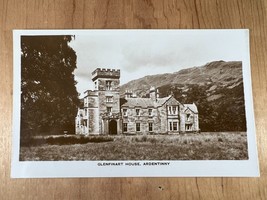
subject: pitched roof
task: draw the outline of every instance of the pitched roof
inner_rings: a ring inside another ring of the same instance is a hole
[[[156,107],[161,106],[171,97],[166,97],[162,98],[157,98],[159,99],[155,102],[150,98],[130,98],[124,99],[127,101],[121,106],[132,107],[140,107],[144,108],[151,107]]]
[[[167,101],[171,98],[171,96],[167,96],[169,97],[159,98],[158,97],[157,106],[161,106]]]
[[[130,98],[124,99],[127,101],[121,106],[130,107],[139,107],[143,108],[152,107],[156,107],[163,106],[163,104],[169,100],[172,96],[167,96],[169,97],[160,98],[155,102],[150,98]],[[198,110],[195,104],[194,103],[192,104],[183,104],[186,109],[189,108],[192,112],[197,113],[198,113]]]
[[[148,98],[127,98],[125,103],[121,106],[134,107],[138,107],[136,106],[145,107],[154,107],[154,101],[152,99]]]
[[[188,108],[195,113],[198,113],[198,110],[195,104],[194,103],[192,104],[184,104],[185,108]]]

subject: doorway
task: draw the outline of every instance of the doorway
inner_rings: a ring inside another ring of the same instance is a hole
[[[111,120],[109,123],[109,134],[112,135],[116,135],[117,133],[117,121],[115,120]]]

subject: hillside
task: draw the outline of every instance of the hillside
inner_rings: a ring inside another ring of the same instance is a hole
[[[137,94],[137,96],[141,96],[146,97],[151,86],[156,86],[159,90],[160,97],[163,97],[172,94],[182,103],[191,103],[193,102],[198,106],[199,112],[200,127],[202,131],[246,131],[246,124],[244,102],[243,82],[242,73],[242,62],[236,61],[231,62],[215,61],[200,67],[195,67],[177,71],[179,72],[147,76],[136,80],[131,81],[121,86],[121,96],[123,96],[125,90],[131,90]]]

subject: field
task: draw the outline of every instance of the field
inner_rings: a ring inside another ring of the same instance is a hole
[[[39,161],[84,160],[244,160],[248,159],[247,146],[247,137],[245,132],[223,132],[207,133],[195,134],[165,135],[114,136],[76,136],[72,135],[41,137],[36,137],[21,143],[20,154],[20,161]]]

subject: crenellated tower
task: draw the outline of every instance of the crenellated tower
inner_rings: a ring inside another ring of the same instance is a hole
[[[98,94],[98,112],[99,134],[116,134],[120,133],[120,121],[119,123],[120,117],[120,69],[112,69],[98,68],[92,72],[92,80],[95,86],[95,90]]]

